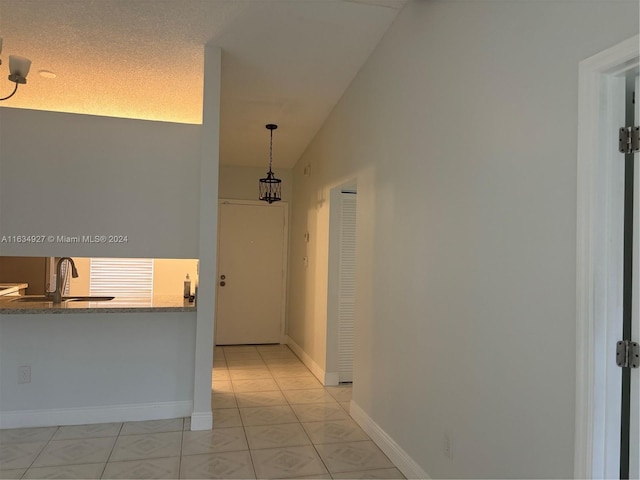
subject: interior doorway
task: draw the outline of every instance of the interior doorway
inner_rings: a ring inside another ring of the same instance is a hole
[[[330,195],[329,232],[329,248],[327,318],[327,344],[325,384],[330,385],[353,382],[353,362],[356,339],[355,334],[356,284],[356,246],[357,188],[355,182],[350,182],[331,189]]]
[[[286,289],[288,222],[288,205],[283,202],[269,205],[264,202],[233,200],[221,200],[219,207],[217,296],[214,340],[216,345],[265,344],[282,343],[284,336]]]
[[[619,152],[620,128],[639,124],[637,104],[633,103],[634,90],[638,93],[639,40],[638,35],[580,63],[578,171],[577,285],[576,430],[575,478],[637,478],[640,470],[638,397],[640,393],[640,370],[618,365],[618,341],[638,339],[638,213],[638,154]]]

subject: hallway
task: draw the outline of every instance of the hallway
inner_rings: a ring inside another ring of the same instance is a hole
[[[348,415],[351,386],[324,388],[286,345],[215,347],[212,381],[212,404],[215,428],[211,431],[190,431],[190,418],[72,426],[0,430],[0,478],[84,478],[88,479],[111,478],[325,478],[345,479],[405,478]]]

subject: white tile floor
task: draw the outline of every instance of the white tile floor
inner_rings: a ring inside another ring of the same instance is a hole
[[[190,478],[235,479],[276,478],[393,479],[404,478],[391,462],[348,415],[351,387],[345,386],[324,388],[285,345],[219,347],[215,349],[212,383],[213,430],[191,432],[189,418],[153,421],[5,430],[0,430],[0,479],[68,478],[73,479],[125,478],[136,479]]]

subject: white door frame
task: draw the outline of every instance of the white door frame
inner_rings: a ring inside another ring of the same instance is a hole
[[[617,129],[624,124],[624,74],[636,68],[639,63],[639,37],[636,36],[579,63],[579,99],[577,189],[577,252],[576,397],[574,478],[606,478],[613,469],[616,445],[619,452],[620,418],[620,390],[615,388],[616,382],[620,384],[620,370],[615,365],[615,341],[621,339],[623,222],[621,189],[620,182],[624,175],[624,161],[617,149]]]
[[[286,305],[288,265],[289,213],[288,201],[280,201],[270,205],[264,201],[252,200],[226,199],[219,199],[218,206],[218,212],[222,205],[226,204],[264,206],[271,208],[277,208],[282,207],[284,219],[283,234],[282,288],[281,299],[280,341],[281,344],[286,344],[286,339],[285,333],[286,329]],[[217,230],[219,237],[221,230],[221,216],[219,213]],[[218,297],[216,294],[216,307],[215,305],[216,318],[218,318]],[[219,255],[219,249],[216,256],[218,269],[220,264]],[[219,277],[219,272],[216,270],[216,291]],[[215,325],[214,327],[214,336],[216,331]],[[220,244],[218,240],[218,249]]]

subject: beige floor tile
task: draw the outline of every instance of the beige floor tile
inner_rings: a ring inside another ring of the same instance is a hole
[[[254,359],[259,359],[262,357],[257,350],[249,352],[235,352],[233,351],[229,352],[225,352],[225,357],[227,361],[233,360]]]
[[[170,457],[168,458],[160,458],[108,463],[104,472],[103,479],[179,479],[180,457]]]
[[[43,427],[41,428],[30,428],[8,429],[4,429],[0,430],[0,445],[11,443],[26,443],[45,442],[50,440],[59,427]]]
[[[82,464],[99,463],[106,463],[117,437],[105,437],[103,438],[96,438],[69,440],[50,441],[42,452],[33,464],[33,467],[41,467]]]
[[[241,427],[242,423],[240,415],[238,408],[231,408],[227,409],[216,409],[212,410],[213,416],[213,429],[221,428],[236,427]]]
[[[324,474],[328,472],[315,450],[312,446],[298,446],[270,449],[252,450],[251,454],[256,472],[258,478],[297,478],[303,476]]]
[[[229,371],[225,369],[224,370],[220,369],[214,368],[212,374],[212,382],[215,381],[230,381],[231,379]]]
[[[269,369],[305,369],[309,371],[307,367],[298,359],[294,357],[280,357],[270,358],[268,357],[264,360]]]
[[[287,345],[283,344],[270,344],[266,345],[260,345],[256,346],[257,351],[261,352],[260,353],[264,352],[283,351],[291,352],[290,348]]]
[[[255,475],[250,454],[248,450],[243,451],[229,452],[199,455],[191,455],[182,457],[180,477],[186,479],[255,479]]]
[[[0,469],[0,479],[5,480],[16,480],[22,478],[22,477],[26,470],[26,468],[21,468],[23,469],[14,469],[6,470]]]
[[[227,360],[227,367],[231,372],[231,370],[244,369],[259,368],[263,369],[267,366],[265,362],[261,359],[239,359],[235,360]]]
[[[309,422],[333,420],[342,420],[350,418],[343,408],[335,402],[331,403],[317,404],[300,404],[290,405],[301,422]]]
[[[184,423],[182,418],[178,418],[174,419],[158,420],[132,422],[126,422],[123,426],[120,435],[135,435],[170,432],[181,431],[183,430]]]
[[[248,364],[229,365],[227,369],[230,375],[237,371],[244,371],[253,370],[261,372],[268,371],[271,375],[271,373],[268,367],[265,363],[254,363]]]
[[[32,443],[8,444],[4,444],[0,445],[0,465],[3,470],[8,470],[26,468],[30,467],[33,462],[46,445],[46,442],[30,442]]]
[[[229,346],[223,346],[222,348],[224,352],[225,356],[229,353],[246,353],[257,352],[257,347],[250,345],[233,345]]]
[[[346,419],[342,420],[331,420],[319,422],[302,423],[304,428],[314,444],[348,442],[370,440],[367,434],[351,419]]]
[[[308,389],[304,390],[287,390],[283,392],[286,398],[290,404],[303,404],[326,403],[335,403],[334,399],[325,389]]]
[[[251,407],[266,406],[287,405],[288,403],[284,396],[279,389],[274,391],[256,392],[241,392],[236,394],[237,403],[239,407]]]
[[[212,382],[212,393],[216,394],[219,393],[233,393],[233,386],[231,381],[222,381],[215,380],[213,381]]]
[[[71,426],[60,426],[52,438],[52,440],[64,440],[88,438],[115,437],[119,435],[123,423],[102,423],[100,424],[79,425]]]
[[[280,377],[308,376],[312,373],[305,367],[303,366],[293,366],[288,368],[280,366],[278,367],[274,367],[268,366],[273,376],[277,378]]]
[[[240,411],[243,423],[246,426],[271,425],[289,423],[297,423],[298,420],[292,409],[288,406],[271,406],[267,407],[261,407],[241,408]]]
[[[180,455],[183,431],[178,432],[154,433],[153,434],[120,436],[117,441],[114,448],[109,461],[114,462],[178,456]]]
[[[221,428],[205,431],[184,432],[183,439],[182,455],[191,455],[232,451],[247,450],[248,446],[242,426],[235,428]]]
[[[280,389],[274,379],[270,378],[262,378],[258,379],[234,380],[232,381],[233,387],[235,393],[242,392],[249,392],[272,391]]]
[[[350,472],[390,468],[394,468],[393,464],[375,444],[371,441],[362,441],[358,442],[338,443],[320,444],[315,446],[325,464],[331,473]]]
[[[300,424],[295,423],[290,424],[255,426],[244,427],[250,449],[276,448],[294,446],[310,445],[311,441]]]
[[[310,479],[308,480],[315,479],[332,479],[332,476],[329,474],[320,474],[318,475],[303,476],[295,477],[295,478],[300,480],[305,479],[305,480]],[[282,479],[285,480],[287,479]]]
[[[319,389],[323,388],[322,384],[314,377],[311,375],[307,376],[289,377],[279,377],[275,380],[282,390],[314,389]]]
[[[326,387],[326,389],[329,393],[331,395],[339,402],[349,402],[352,397],[352,386],[334,386],[332,387]]]
[[[334,479],[360,479],[364,480],[373,479],[380,479],[384,480],[391,479],[403,479],[405,478],[397,468],[390,468],[388,469],[373,470],[354,472],[336,473],[332,474]]]
[[[299,361],[298,357],[292,352],[287,350],[264,350],[259,352],[262,358],[266,360],[267,359],[294,359]]]
[[[185,431],[191,430],[191,418],[189,417],[185,417],[183,420],[183,430],[187,430]]]
[[[236,397],[234,393],[228,392],[222,393],[213,393],[211,397],[212,399],[211,405],[213,409],[224,408],[236,408],[238,405],[236,401]]]
[[[265,367],[262,368],[240,369],[231,370],[229,376],[230,374],[230,379],[234,381],[238,380],[251,379],[272,378],[270,371]]]
[[[104,463],[98,463],[96,464],[70,465],[62,466],[42,467],[38,468],[36,467],[28,469],[23,479],[100,479],[104,469],[105,465]]]

